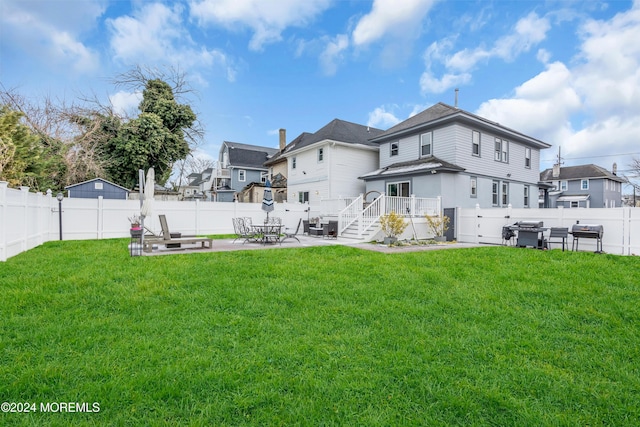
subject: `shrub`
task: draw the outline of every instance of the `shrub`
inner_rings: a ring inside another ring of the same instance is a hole
[[[380,219],[381,228],[387,237],[396,237],[404,232],[404,231],[408,225],[403,217],[399,215],[393,211],[388,214],[382,215]]]
[[[444,235],[444,234],[449,228],[450,219],[447,215],[441,216],[435,216],[425,215],[429,228],[436,237],[440,237]]]

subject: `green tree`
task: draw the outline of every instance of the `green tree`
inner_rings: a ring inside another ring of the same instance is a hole
[[[45,166],[42,157],[43,151],[37,136],[33,134],[27,126],[21,123],[22,114],[3,105],[0,109],[0,179],[8,182],[10,186],[26,185],[37,188],[37,180]]]
[[[151,79],[146,82],[142,100],[139,106],[140,112],[138,117],[120,125],[117,135],[106,143],[104,150],[106,169],[111,179],[124,187],[133,188],[137,181],[138,170],[154,167],[157,181],[163,185],[170,177],[173,164],[177,161],[186,158],[190,151],[190,147],[185,138],[185,131],[193,125],[196,120],[196,116],[190,106],[178,103],[175,99],[171,87],[165,82],[159,79]]]

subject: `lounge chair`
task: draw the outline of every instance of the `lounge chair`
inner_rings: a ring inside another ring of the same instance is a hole
[[[288,238],[296,239],[299,243],[300,241],[297,237],[297,233],[298,235],[299,231],[302,221],[302,219],[300,219],[297,226],[296,230],[292,233],[285,230],[285,237],[279,242],[281,243]]]
[[[163,244],[166,248],[177,247],[181,247],[182,244],[195,244],[200,243],[201,248],[212,248],[212,239],[205,237],[172,237],[172,234],[169,229],[165,215],[159,215],[160,222],[162,230],[162,236],[159,238],[144,238],[143,251],[147,252],[151,252],[154,244]],[[173,236],[178,235],[178,233],[174,233]]]

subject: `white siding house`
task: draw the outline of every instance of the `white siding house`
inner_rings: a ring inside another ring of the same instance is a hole
[[[336,119],[314,133],[301,135],[295,144],[290,144],[282,155],[287,158],[288,198],[289,202],[301,202],[348,197],[364,193],[366,184],[357,177],[377,167],[378,163],[378,145],[367,141],[372,137],[381,134],[380,130]]]
[[[514,207],[537,207],[537,197],[539,186],[539,174],[540,150],[551,146],[543,142],[470,113],[442,103],[438,103],[419,114],[393,127],[370,140],[380,145],[380,160],[378,169],[360,176],[366,181],[366,191],[375,190],[389,195],[427,197],[441,196],[443,207],[474,207],[477,203],[482,207],[505,207],[510,204]]]

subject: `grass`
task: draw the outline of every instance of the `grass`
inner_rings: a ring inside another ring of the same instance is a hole
[[[640,259],[631,257],[496,247],[394,254],[390,255],[337,246],[129,258],[126,239],[50,243],[0,263],[0,402],[98,402],[99,413],[0,413],[0,425],[288,425],[551,425],[640,425],[640,345]]]

